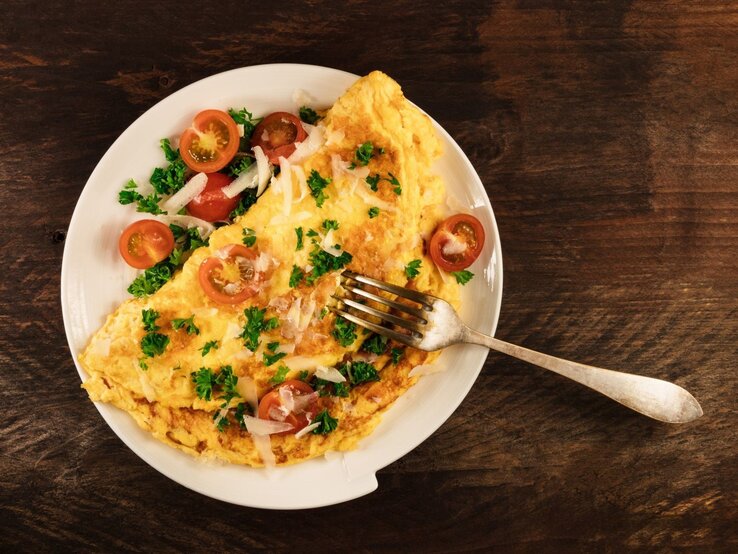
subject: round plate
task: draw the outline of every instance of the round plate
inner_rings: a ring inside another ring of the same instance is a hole
[[[318,66],[278,64],[242,68],[218,74],[188,86],[158,103],[135,121],[110,147],[91,175],[79,199],[70,224],[64,252],[61,277],[61,299],[67,340],[82,381],[88,378],[76,359],[103,321],[127,297],[126,288],[135,275],[118,257],[117,240],[121,229],[141,215],[117,203],[117,193],[130,177],[146,183],[153,167],[163,164],[158,140],[163,137],[175,137],[190,123],[195,113],[206,108],[246,107],[257,115],[297,108],[292,99],[296,87],[315,97],[315,106],[328,107],[357,79],[357,75]],[[269,471],[236,465],[203,462],[158,441],[140,428],[128,414],[104,402],[95,404],[102,417],[127,446],[152,467],[182,485],[206,495],[239,505],[275,509],[298,509],[336,504],[367,494],[377,488],[376,472],[406,454],[439,428],[462,401],[478,375],[488,351],[479,346],[459,345],[447,349],[436,363],[449,370],[424,377],[392,406],[372,435],[362,441],[358,449],[345,454],[336,454]],[[488,238],[479,260],[470,268],[477,276],[464,288],[462,317],[476,329],[493,335],[497,323],[502,295],[502,262],[499,236],[491,206],[478,175],[456,142],[434,121],[445,151],[434,167],[446,182],[453,212],[464,208],[483,222]]]

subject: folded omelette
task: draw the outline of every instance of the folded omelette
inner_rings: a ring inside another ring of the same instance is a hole
[[[366,341],[378,339],[356,328],[353,343],[336,335],[336,316],[327,309],[341,284],[340,271],[330,271],[290,287],[295,267],[308,276],[311,271],[311,251],[326,243],[352,255],[348,270],[403,286],[409,282],[405,267],[413,260],[421,260],[410,286],[445,299],[458,306],[458,284],[442,277],[424,250],[424,243],[442,218],[445,193],[443,181],[431,172],[432,161],[441,154],[441,145],[430,120],[405,99],[398,84],[381,72],[373,72],[350,87],[324,115],[322,145],[306,158],[285,168],[258,200],[236,223],[214,230],[208,245],[195,250],[180,272],[153,295],[124,302],[94,335],[79,359],[88,376],[83,385],[94,402],[107,402],[129,413],[141,427],[161,441],[188,454],[258,467],[270,462],[290,464],[335,451],[351,450],[378,425],[383,412],[418,379],[408,374],[417,366],[431,363],[437,355],[389,343],[380,351],[365,348]],[[277,370],[281,379],[301,379],[310,383],[316,369],[361,361],[372,364],[379,378],[353,387],[343,396],[327,395],[320,400],[336,423],[331,433],[269,436],[267,447],[234,420],[234,411],[223,410],[223,398],[198,396],[193,375],[202,368],[231,368],[233,378],[254,384],[259,399],[272,390]],[[256,295],[237,305],[218,304],[204,294],[198,280],[198,268],[204,260],[231,244],[242,244],[245,228],[255,239],[252,244],[269,276]],[[143,312],[156,311],[158,332],[170,338],[163,354],[141,360],[141,341],[145,334]],[[350,168],[358,146],[370,141],[378,150],[368,164],[369,175],[388,176],[374,190]],[[311,194],[305,194],[303,176],[315,171],[329,179],[320,208]],[[249,308],[275,324],[263,327],[256,343],[247,348],[245,334]],[[171,321],[189,319],[197,326],[197,334],[173,328]]]

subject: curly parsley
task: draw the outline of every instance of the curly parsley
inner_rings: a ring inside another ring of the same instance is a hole
[[[343,251],[340,256],[335,256],[325,251],[316,244],[309,256],[309,261],[313,268],[306,278],[307,285],[312,285],[318,278],[327,273],[341,269],[350,263],[353,258],[350,253]]]
[[[320,423],[320,426],[316,428],[311,432],[314,434],[320,434],[324,435],[328,434],[337,428],[338,424],[338,420],[330,416],[327,409],[323,409],[320,413],[318,413],[312,421],[312,423]]]
[[[304,276],[304,272],[297,265],[293,265],[290,276],[289,281],[289,287],[294,288],[298,286],[302,280]]]
[[[365,178],[365,181],[369,186],[372,191],[377,192],[378,190],[378,185],[381,179],[381,177],[379,173],[378,173],[374,175],[375,176],[370,175]]]
[[[385,336],[377,334],[372,334],[369,338],[365,340],[362,346],[362,350],[371,353],[378,355],[382,355],[386,351],[389,339]]]
[[[143,354],[148,357],[154,357],[163,354],[170,341],[169,337],[160,333],[152,332],[148,332],[141,340],[140,344]]]
[[[150,332],[156,331],[161,328],[156,324],[156,320],[160,317],[160,313],[153,309],[142,309],[142,317],[143,327],[145,331]]]
[[[283,365],[280,365],[274,375],[269,379],[269,384],[275,385],[280,384],[284,382],[289,371],[290,371],[288,367]]]
[[[307,179],[307,184],[313,197],[315,198],[317,207],[320,208],[328,197],[324,194],[323,190],[332,182],[332,178],[323,178],[314,168]]]
[[[354,343],[357,338],[356,329],[356,325],[342,317],[338,316],[335,320],[335,327],[331,334],[341,346],[346,347]]]
[[[242,231],[242,243],[248,247],[253,247],[255,243],[257,238],[253,229],[249,228],[244,228]]]
[[[212,340],[207,342],[198,350],[202,352],[201,353],[202,357],[204,357],[212,350],[217,350],[219,347],[219,340]]]
[[[296,246],[295,250],[297,251],[302,250],[304,246],[303,243],[303,229],[302,227],[298,227],[294,229],[296,234],[297,239]]]
[[[322,227],[325,231],[334,230],[338,230],[340,225],[337,220],[329,220],[327,219],[322,222]]]
[[[377,207],[371,207],[368,211],[369,218],[372,219],[378,216],[381,210]]]
[[[250,307],[244,310],[244,314],[247,320],[239,337],[243,339],[245,347],[255,353],[259,345],[259,336],[261,332],[277,328],[279,324],[278,318],[274,317],[265,320],[266,309],[260,309],[256,307]]]
[[[182,188],[185,183],[185,175],[187,171],[187,167],[181,157],[179,151],[172,148],[169,139],[165,138],[160,141],[161,147],[169,164],[166,168],[155,168],[150,178],[150,182],[154,189],[158,194],[165,195],[173,194]]]
[[[315,125],[321,118],[314,109],[307,106],[303,106],[299,108],[299,116],[302,121],[306,123],[311,125]]]
[[[420,274],[419,270],[422,264],[421,260],[417,259],[409,262],[405,268],[405,273],[408,279],[412,279],[416,277]]]

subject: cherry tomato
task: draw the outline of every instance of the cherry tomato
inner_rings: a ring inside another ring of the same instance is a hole
[[[263,273],[255,270],[254,262],[258,255],[257,250],[238,244],[231,244],[221,249],[213,256],[206,258],[201,264],[199,270],[199,282],[206,295],[216,302],[224,304],[238,304],[255,295],[259,290],[264,279]]]
[[[238,150],[240,139],[237,124],[226,112],[211,109],[199,112],[193,121],[192,126],[184,131],[180,139],[180,153],[185,164],[195,172],[204,172],[208,173],[220,170],[230,162]]]
[[[174,248],[175,240],[172,232],[168,226],[158,221],[149,219],[136,221],[124,229],[119,240],[119,252],[129,266],[139,269],[148,269],[169,256]]]
[[[187,211],[191,215],[210,222],[227,220],[230,212],[236,208],[241,197],[240,194],[232,198],[228,198],[222,191],[223,188],[232,182],[233,179],[222,173],[207,173],[208,179],[205,188],[200,194],[187,204]]]
[[[457,214],[443,221],[434,232],[430,242],[429,251],[433,260],[438,267],[449,272],[463,270],[472,264],[478,257],[483,247],[485,239],[484,229],[480,221],[472,215],[466,214]]]
[[[318,400],[312,399],[307,405],[285,415],[283,420],[272,417],[273,412],[273,408],[280,408],[282,405],[279,394],[279,390],[284,387],[288,387],[291,391],[295,399],[312,394],[315,391],[310,386],[302,381],[296,380],[287,380],[276,388],[264,395],[259,404],[258,409],[258,417],[262,419],[270,419],[274,421],[283,421],[293,425],[293,429],[276,434],[280,435],[293,434],[301,430],[309,424],[308,414],[315,415],[315,404]]]
[[[254,130],[251,141],[252,147],[260,146],[271,163],[279,164],[279,157],[288,158],[296,149],[295,143],[304,141],[307,135],[298,117],[286,112],[275,112],[264,118]]]

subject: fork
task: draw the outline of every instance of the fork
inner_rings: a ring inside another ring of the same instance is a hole
[[[451,305],[442,299],[344,270],[342,277],[342,286],[334,297],[339,303],[335,306],[328,306],[331,311],[356,324],[402,344],[425,351],[434,351],[458,343],[478,344],[552,371],[586,386],[637,412],[657,420],[670,423],[683,423],[695,420],[703,414],[702,408],[694,397],[682,387],[666,381],[649,377],[599,368],[558,358],[505,342],[472,329],[465,325]],[[367,286],[394,295],[397,299],[393,300],[367,290]],[[377,304],[386,310],[374,308],[369,302]],[[345,292],[351,292],[355,298],[350,298]]]

